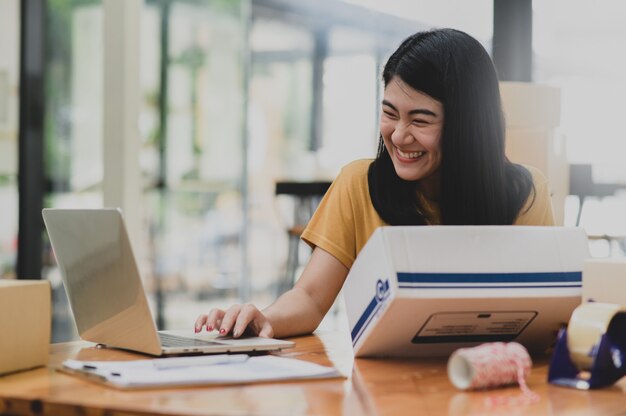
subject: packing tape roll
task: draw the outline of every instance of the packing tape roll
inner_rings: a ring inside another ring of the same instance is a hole
[[[567,344],[570,354],[570,358],[579,370],[590,370],[593,364],[595,356],[595,347],[600,341],[602,335],[606,333],[610,323],[616,314],[623,310],[622,305],[592,302],[588,302],[577,307],[574,311],[570,319],[567,330]]]

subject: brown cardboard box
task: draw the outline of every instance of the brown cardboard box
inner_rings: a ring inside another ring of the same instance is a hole
[[[553,130],[523,128],[508,128],[506,134],[506,154],[512,162],[531,165],[539,169],[548,179],[552,198],[553,211],[557,225],[563,225],[564,220],[565,200],[569,192],[569,165],[565,153],[565,139]]]
[[[611,258],[609,259],[590,259],[584,262],[583,277],[583,301],[594,301],[598,302],[618,304],[626,307],[626,259],[620,258]]]
[[[557,225],[563,225],[565,199],[569,192],[569,165],[566,158],[565,139],[557,130],[560,123],[560,91],[556,88],[529,83],[511,82],[501,82],[500,87],[503,106],[506,122],[506,155],[512,162],[531,165],[541,170],[549,182],[552,198],[553,209]]]
[[[31,280],[0,280],[0,375],[20,370],[46,365],[48,360],[51,324],[51,297],[49,281]]]

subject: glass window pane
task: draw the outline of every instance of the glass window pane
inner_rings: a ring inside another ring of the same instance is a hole
[[[238,294],[243,271],[242,235],[245,228],[242,193],[244,164],[244,64],[245,2],[181,2],[146,4],[142,13],[141,55],[140,60],[142,98],[140,120],[142,139],[140,162],[147,189],[144,195],[145,232],[140,249],[140,267],[153,308],[164,327],[186,327],[206,305],[199,306],[192,301],[197,298],[217,298],[226,303]],[[162,81],[166,84],[166,106],[160,107]],[[161,55],[167,53],[165,68],[161,68]],[[164,44],[160,42],[162,30],[168,31]]]
[[[102,159],[102,61],[102,7],[100,3],[89,0],[77,1],[50,1],[48,9],[49,22],[47,29],[50,40],[47,59],[46,82],[47,86],[46,97],[45,163],[47,177],[51,185],[51,191],[44,205],[52,207],[96,207],[102,205],[102,195],[101,191],[103,170]]]
[[[626,16],[626,3],[616,0],[607,1],[597,4],[586,2],[572,2],[557,0],[533,1],[533,52],[535,57],[533,78],[537,82],[560,87],[562,96],[561,127],[567,139],[567,152],[569,161],[573,163],[589,163],[597,166],[613,165],[613,178],[607,177],[607,181],[626,180],[626,169],[620,168],[623,164],[622,154],[626,151],[621,122],[626,105],[621,97],[626,93],[626,81],[623,75],[626,71],[626,54],[615,46],[626,44],[626,27],[623,23]]]
[[[20,43],[19,38],[20,23],[19,14],[20,2],[16,0],[5,0],[0,3],[0,67],[0,202],[2,206],[2,218],[0,222],[0,278],[14,278],[17,246],[18,216],[17,166],[18,120],[19,48]]]
[[[48,44],[46,70],[46,102],[44,146],[46,180],[50,187],[44,201],[45,207],[93,208],[102,206],[102,183],[103,173],[102,150],[102,61],[102,1],[86,0],[58,0],[48,2],[48,20],[46,25]],[[44,233],[44,264],[42,275],[51,282],[53,293],[53,317],[52,340],[58,342],[77,338],[74,322],[68,305],[59,270],[56,264],[46,233]]]
[[[440,0],[436,1],[416,0],[387,0],[383,2],[376,0],[338,0],[362,6],[382,14],[387,14],[422,23],[429,27],[449,27],[464,31],[475,37],[485,45],[490,45],[493,34],[493,0]]]
[[[589,2],[572,2],[560,0],[533,1],[533,78],[536,82],[558,87],[561,93],[561,122],[560,129],[565,141],[567,159],[571,164],[586,165],[577,167],[592,173],[591,177],[578,183],[571,183],[570,192],[578,192],[568,198],[565,205],[566,225],[579,225],[585,229],[588,235],[599,239],[589,245],[593,257],[621,257],[625,256],[624,231],[626,227],[626,220],[623,214],[626,198],[623,190],[626,183],[626,168],[623,157],[626,152],[626,144],[622,122],[626,107],[623,97],[626,93],[626,54],[622,45],[626,44],[626,3],[618,0],[609,0],[597,3]]]
[[[288,251],[286,227],[292,221],[293,201],[288,199],[275,200],[275,182],[284,179],[310,180],[315,173],[316,165],[315,153],[311,149],[311,139],[314,37],[310,31],[290,22],[259,17],[254,19],[250,37],[252,64],[248,110],[249,136],[248,158],[249,180],[249,238],[250,242],[249,261],[253,288],[258,292],[264,290],[268,296],[261,297],[261,303],[267,303],[275,294],[273,287],[284,273],[286,255]]]
[[[324,64],[324,90],[323,94],[324,116],[324,130],[322,146],[319,150],[319,168],[332,177],[338,173],[341,167],[356,159],[373,158],[376,154],[378,138],[377,130],[378,122],[378,105],[377,91],[379,87],[378,65],[376,53],[377,49],[375,38],[365,33],[344,28],[333,30],[330,35],[329,44],[329,55]]]

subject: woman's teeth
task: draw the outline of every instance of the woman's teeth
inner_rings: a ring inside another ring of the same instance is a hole
[[[426,153],[422,151],[414,152],[406,152],[408,153],[403,152],[398,149],[396,149],[399,155],[400,156],[404,158],[415,159]]]

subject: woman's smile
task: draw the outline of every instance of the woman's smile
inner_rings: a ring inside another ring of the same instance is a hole
[[[396,151],[397,155],[397,157],[401,162],[408,163],[412,163],[416,162],[424,156],[428,152],[422,151],[403,151],[396,147],[394,147]]]

